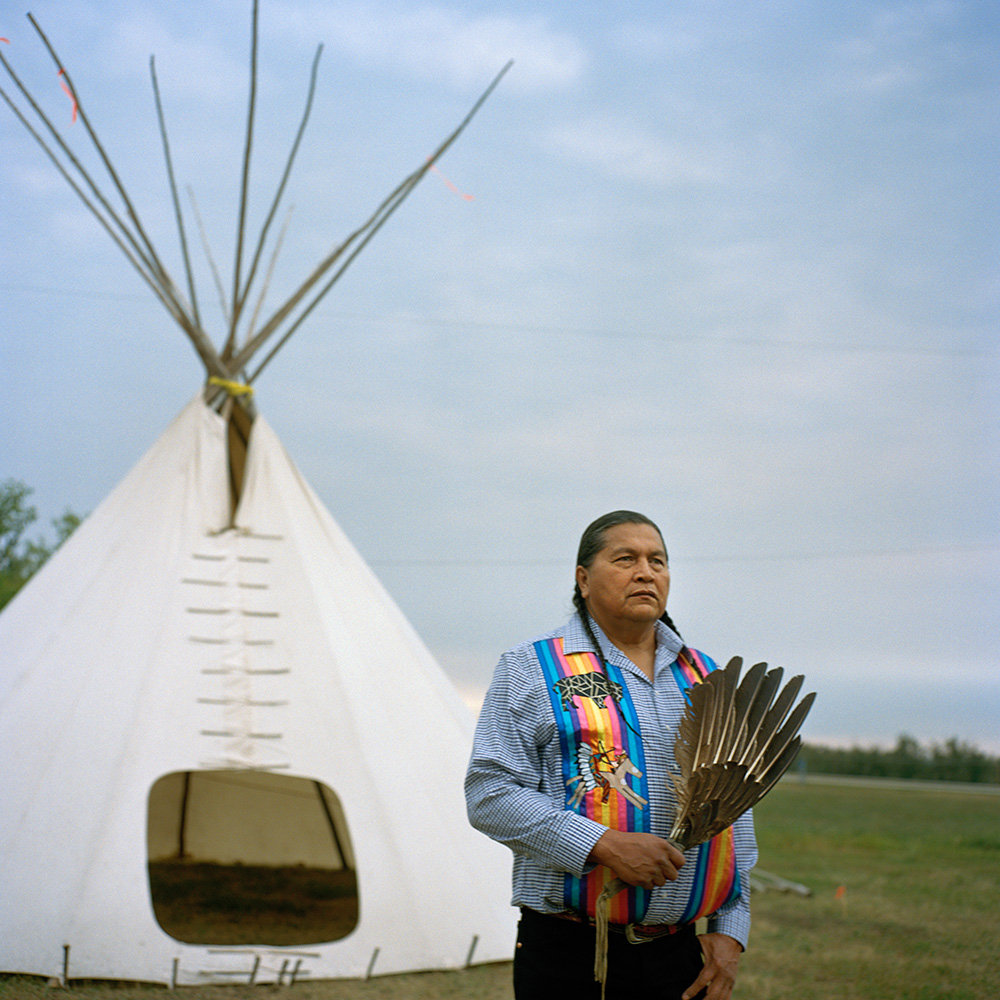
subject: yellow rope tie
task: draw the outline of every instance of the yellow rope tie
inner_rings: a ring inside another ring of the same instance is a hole
[[[214,376],[208,378],[208,384],[225,389],[230,396],[249,396],[253,395],[254,391],[253,387],[243,383]]]

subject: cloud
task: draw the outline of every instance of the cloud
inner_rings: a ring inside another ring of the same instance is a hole
[[[613,28],[608,39],[612,47],[631,60],[641,60],[654,63],[669,59],[691,56],[704,48],[704,32],[697,30],[693,24],[686,24],[681,18],[679,23],[668,24],[664,22],[662,12],[658,12],[656,18],[643,21],[631,21]]]
[[[949,37],[955,29],[961,8],[956,3],[932,1],[904,4],[892,9],[881,10],[873,9],[869,22],[836,49],[842,65],[841,81],[845,89],[874,94],[890,94],[920,85],[939,77],[942,67],[947,66],[954,57],[954,49],[948,43]]]
[[[517,68],[504,83],[507,89],[532,92],[566,88],[579,79],[588,59],[582,44],[569,34],[553,31],[545,17],[473,16],[447,6],[427,5],[395,8],[386,4],[304,4],[286,12],[282,20],[283,28],[313,39],[320,36],[325,44],[369,65],[410,73],[425,79],[439,79],[461,88],[481,83],[513,58]]]
[[[103,38],[101,58],[123,75],[148,80],[150,55],[154,56],[158,81],[162,91],[180,96],[187,101],[194,100],[211,102],[230,98],[235,91],[243,99],[248,62],[239,61],[223,47],[223,43],[202,32],[193,32],[187,37],[165,25],[153,11],[140,9],[117,20]],[[178,18],[170,23],[181,28],[187,24],[186,19]],[[249,23],[240,26],[249,38]]]
[[[10,181],[24,191],[28,197],[35,199],[50,199],[53,195],[62,196],[65,191],[65,181],[58,173],[47,165],[22,167],[18,164],[10,171],[9,176]]]
[[[595,115],[554,128],[548,136],[548,145],[551,150],[567,158],[594,167],[606,176],[661,187],[679,184],[708,184],[722,182],[730,173],[724,157],[710,150],[687,144],[670,142],[635,124],[605,115]]]

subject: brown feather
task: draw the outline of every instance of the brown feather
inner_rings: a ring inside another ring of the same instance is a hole
[[[753,746],[762,723],[780,685],[783,674],[781,667],[766,671],[767,663],[759,664],[766,672],[749,711],[746,719],[743,743],[743,752],[741,756],[745,758],[749,748]]]
[[[738,758],[747,743],[751,713],[757,703],[759,694],[766,679],[766,663],[757,663],[750,669],[739,685],[733,710],[734,740],[732,756]]]

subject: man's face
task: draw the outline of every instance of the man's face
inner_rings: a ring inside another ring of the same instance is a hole
[[[589,568],[577,567],[577,581],[592,616],[604,630],[614,632],[617,628],[655,622],[664,612],[669,591],[670,577],[665,550],[657,530],[647,524],[621,524],[608,529],[605,534],[605,546],[597,555]]]

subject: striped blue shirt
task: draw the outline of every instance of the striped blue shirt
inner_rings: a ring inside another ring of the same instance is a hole
[[[586,859],[606,827],[567,808],[559,736],[544,678],[533,647],[534,639],[508,650],[500,659],[480,715],[465,786],[469,818],[474,827],[509,847],[514,854],[512,903],[546,913],[564,912],[564,872],[581,878],[594,867]],[[667,837],[675,812],[675,798],[668,773],[680,773],[672,750],[685,702],[670,668],[682,646],[680,638],[662,622],[657,622],[657,644],[653,682],[590,621],[605,659],[621,667],[640,722],[650,791],[651,833]],[[709,918],[709,931],[728,934],[746,947],[749,930],[749,874],[758,857],[750,812],[734,824],[734,844],[743,893]],[[694,852],[690,852],[677,880],[653,889],[643,924],[675,924],[683,913],[694,879]],[[593,652],[593,644],[576,614],[565,626],[540,638],[563,637],[565,653]]]

